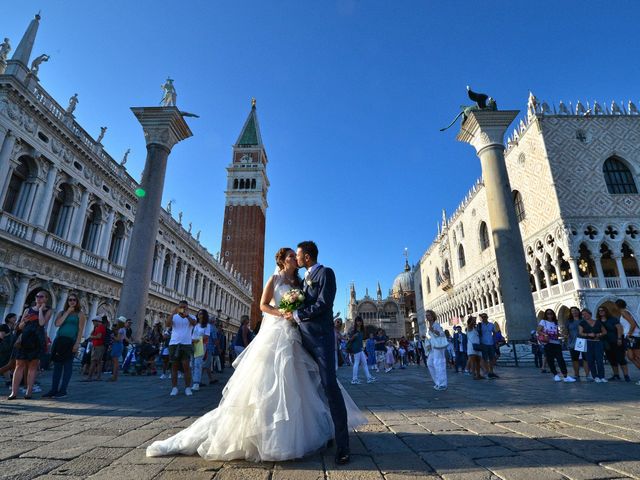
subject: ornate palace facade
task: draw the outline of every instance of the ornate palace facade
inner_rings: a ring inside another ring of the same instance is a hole
[[[40,18],[36,16],[0,77],[0,291],[0,313],[21,313],[24,306],[33,301],[36,290],[45,289],[50,293],[53,310],[61,311],[69,291],[77,291],[85,311],[91,317],[104,314],[113,319],[118,302],[136,207],[138,183],[127,173],[124,160],[118,163],[105,151],[101,142],[104,130],[96,140],[76,122],[73,114],[77,103],[77,96],[72,97],[66,110],[48,94],[39,82],[36,69],[28,67]],[[194,309],[221,310],[230,330],[236,330],[241,314],[249,314],[252,302],[251,286],[227,261],[215,259],[180,221],[173,218],[169,208],[162,211],[155,249],[153,271],[146,320],[162,319],[180,299],[187,298]],[[50,321],[50,335],[54,328]]]
[[[547,307],[553,309],[561,320],[565,319],[571,306],[587,307],[593,311],[604,303],[616,314],[612,301],[619,297],[625,299],[636,318],[640,318],[640,274],[637,256],[640,250],[640,116],[634,104],[621,105],[614,102],[609,106],[560,103],[557,109],[538,101],[531,94],[526,117],[521,120],[507,143],[505,158],[521,232],[534,303],[539,317]],[[487,206],[486,194],[480,179],[448,220],[445,213],[437,236],[420,260],[415,276],[419,327],[424,330],[424,310],[435,310],[443,323],[455,323],[469,313],[487,312],[491,318],[501,323],[505,321]],[[536,319],[532,318],[531,325],[534,329]]]

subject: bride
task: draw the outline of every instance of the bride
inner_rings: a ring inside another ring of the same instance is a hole
[[[326,397],[322,388],[317,364],[302,346],[300,333],[296,325],[284,319],[277,308],[283,295],[293,288],[300,288],[301,282],[297,273],[298,266],[295,252],[289,248],[280,248],[276,254],[277,272],[266,283],[261,300],[261,310],[265,313],[259,333],[233,364],[235,371],[224,388],[219,406],[198,419],[189,427],[166,440],[153,442],[145,451],[148,457],[177,454],[191,455],[196,453],[208,460],[246,459],[253,461],[279,461],[299,458],[322,448],[334,437],[334,427]],[[363,424],[367,421],[346,391],[342,390],[350,429]]]

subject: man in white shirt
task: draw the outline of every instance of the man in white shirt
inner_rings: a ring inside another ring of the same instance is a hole
[[[176,396],[178,393],[177,383],[179,365],[182,365],[184,374],[185,384],[185,395],[189,396],[192,395],[191,386],[192,382],[190,364],[193,353],[192,330],[197,321],[195,317],[188,314],[188,302],[182,300],[174,311],[172,316],[167,319],[166,326],[172,329],[171,336],[169,343],[169,353],[172,364],[171,373],[172,385],[171,396]]]

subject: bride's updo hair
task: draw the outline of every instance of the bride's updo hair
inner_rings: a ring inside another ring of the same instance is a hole
[[[288,253],[293,250],[289,247],[283,247],[279,249],[275,255],[275,260],[279,270],[280,271],[284,269],[285,261],[286,258],[288,254]]]

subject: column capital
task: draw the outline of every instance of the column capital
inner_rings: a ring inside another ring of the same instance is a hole
[[[131,107],[132,111],[142,126],[144,133],[147,146],[154,144],[163,146],[170,151],[176,143],[192,136],[192,132],[177,107],[173,106],[171,107]]]
[[[478,156],[482,150],[488,147],[500,148],[504,151],[504,135],[507,128],[519,114],[519,110],[480,110],[478,111],[472,111],[462,125],[461,129],[456,138],[459,141],[471,144],[475,148]]]

